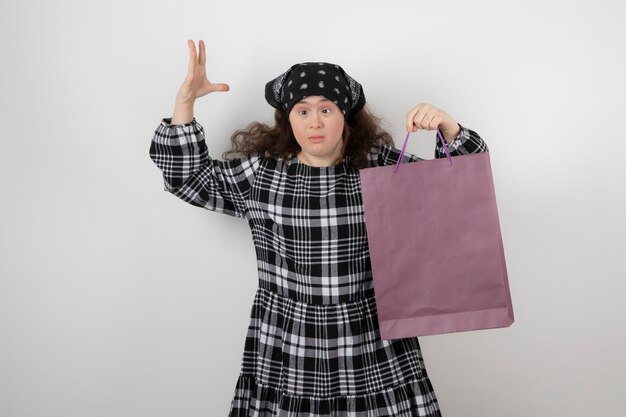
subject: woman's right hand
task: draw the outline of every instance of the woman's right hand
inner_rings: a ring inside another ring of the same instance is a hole
[[[199,44],[200,53],[197,55],[195,44],[191,39],[187,41],[189,52],[189,61],[187,77],[181,86],[177,94],[174,111],[171,121],[171,125],[177,125],[189,123],[193,120],[193,107],[196,99],[212,92],[219,91],[229,91],[229,85],[222,83],[211,83],[206,76],[206,55],[204,42],[200,39]]]
[[[204,40],[199,40],[199,56],[197,53],[195,44],[193,40],[188,40],[187,43],[189,50],[189,60],[187,77],[181,86],[176,97],[176,105],[193,105],[196,99],[212,92],[219,91],[229,91],[229,85],[222,83],[212,83],[207,79],[206,72],[206,54]]]

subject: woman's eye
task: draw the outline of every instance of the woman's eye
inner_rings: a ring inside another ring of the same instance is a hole
[[[304,116],[305,115],[307,114],[307,110],[299,110],[299,114]]]
[[[329,113],[330,113],[331,110],[327,108],[325,109],[323,109],[322,112],[326,114]]]

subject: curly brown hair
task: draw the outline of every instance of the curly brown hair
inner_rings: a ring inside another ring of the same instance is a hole
[[[223,154],[224,159],[233,159],[237,157],[254,155],[266,158],[280,158],[285,159],[295,156],[301,149],[295,138],[287,114],[280,110],[275,110],[275,122],[273,126],[259,122],[252,122],[245,128],[239,129],[232,134],[231,139],[232,148]],[[367,155],[372,148],[383,144],[394,145],[391,135],[381,127],[382,123],[381,119],[374,115],[366,106],[350,117],[344,125],[342,155],[335,163],[340,163],[344,158],[350,167],[357,169],[367,167]]]

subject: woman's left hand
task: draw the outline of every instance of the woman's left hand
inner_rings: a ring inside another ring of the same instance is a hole
[[[415,132],[419,129],[432,130],[440,129],[447,143],[451,142],[458,136],[460,129],[458,124],[448,113],[429,104],[425,103],[420,103],[409,111],[406,118],[406,130]]]

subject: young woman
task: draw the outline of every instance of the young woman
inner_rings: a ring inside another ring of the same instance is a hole
[[[177,95],[173,118],[163,119],[153,135],[150,156],[163,173],[166,190],[196,206],[246,219],[251,229],[257,256],[259,285],[253,303],[241,368],[229,416],[440,416],[439,408],[416,338],[380,340],[358,168],[394,164],[401,153],[392,147],[391,136],[382,130],[378,119],[367,110],[362,86],[337,65],[325,63],[299,63],[266,84],[265,98],[275,109],[275,125],[254,123],[232,135],[233,147],[222,161],[209,157],[203,129],[193,116],[194,100],[209,93],[228,90],[228,85],[210,83],[205,72],[206,53],[203,41],[199,41],[199,55],[193,41],[188,41],[190,56],[188,74]],[[453,155],[487,151],[487,146],[476,133],[459,125],[449,114],[429,104],[418,104],[406,116],[406,130],[440,129]],[[445,157],[442,147],[436,146],[436,157]],[[418,161],[419,157],[405,156],[407,162]]]

